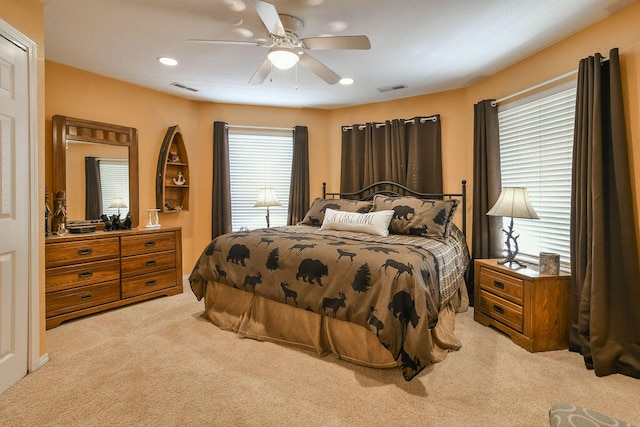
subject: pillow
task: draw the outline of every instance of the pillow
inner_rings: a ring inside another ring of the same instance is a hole
[[[337,230],[361,232],[381,236],[388,236],[389,232],[389,224],[394,214],[393,210],[387,210],[369,213],[343,212],[338,211],[328,208],[325,213],[324,220],[320,230]]]
[[[388,196],[376,195],[373,200],[374,206],[372,212],[393,209],[394,214],[390,224],[390,233],[413,235],[436,238],[444,238],[448,237],[450,229],[450,224],[458,205],[459,201],[455,199],[445,200],[435,200],[421,199],[409,196]]]
[[[313,202],[309,210],[302,221],[303,224],[319,226],[323,223],[326,209],[330,208],[331,209],[349,212],[368,213],[374,204],[370,201],[359,201],[344,199],[330,199],[316,198]]]

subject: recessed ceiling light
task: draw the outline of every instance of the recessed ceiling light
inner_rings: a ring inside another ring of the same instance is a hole
[[[352,78],[342,78],[339,82],[340,84],[345,85],[350,85],[354,83],[354,79]]]
[[[172,58],[166,57],[158,57],[157,60],[161,63],[165,65],[172,66],[176,66],[178,63],[178,61]]]

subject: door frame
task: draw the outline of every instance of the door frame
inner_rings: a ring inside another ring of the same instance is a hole
[[[37,44],[5,21],[0,18],[0,34],[26,51],[28,58],[28,89],[29,153],[29,206],[28,211],[29,219],[28,258],[29,256],[28,287],[29,294],[28,303],[29,316],[28,334],[27,367],[29,373],[38,369],[48,361],[48,353],[40,354],[40,333],[42,321],[40,314],[40,258],[41,234],[39,183],[39,131],[37,86],[38,78]]]

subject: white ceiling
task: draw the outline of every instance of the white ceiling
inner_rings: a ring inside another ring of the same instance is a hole
[[[45,4],[45,59],[186,98],[215,102],[329,109],[408,97],[464,87],[519,61],[634,2],[629,0],[270,0],[280,13],[296,16],[305,23],[300,38],[327,35],[368,35],[372,46],[370,50],[314,51],[308,52],[341,76],[356,79],[352,86],[330,85],[300,66],[290,70],[274,70],[262,85],[250,85],[248,81],[267,55],[267,48],[248,45],[222,45],[189,43],[188,39],[256,40],[267,36],[267,31],[257,15],[252,0],[40,0]],[[158,56],[171,56],[180,62],[175,68],[157,63]],[[405,89],[382,93],[377,88],[406,85]],[[171,86],[174,81],[198,90],[193,92]],[[242,37],[248,29],[252,37]]]

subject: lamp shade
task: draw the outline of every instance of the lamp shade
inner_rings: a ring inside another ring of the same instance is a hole
[[[259,195],[254,207],[262,207],[277,206],[281,206],[281,205],[276,196],[274,192],[273,188],[261,188],[259,194]]]
[[[486,214],[490,216],[498,216],[516,218],[539,219],[539,218],[532,206],[528,194],[527,189],[522,187],[503,187],[502,191],[498,199],[492,208]]]
[[[111,208],[118,208],[118,209],[122,208],[126,208],[128,207],[124,201],[121,197],[114,197],[110,206],[108,207]]]
[[[296,53],[289,49],[285,48],[272,48],[267,55],[272,64],[276,67],[280,69],[288,69],[294,66],[298,61],[299,57]]]

